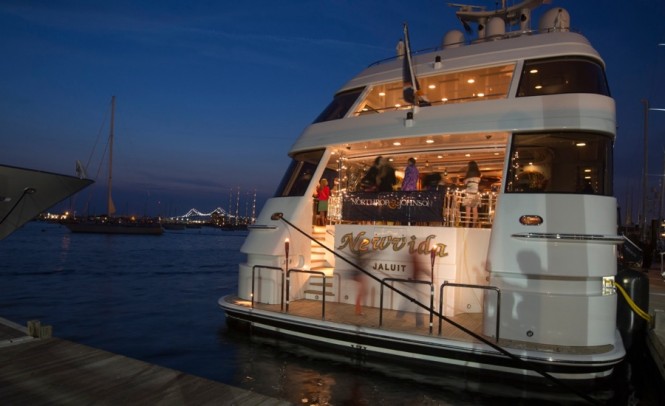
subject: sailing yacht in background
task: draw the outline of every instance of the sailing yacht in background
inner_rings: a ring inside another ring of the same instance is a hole
[[[116,211],[112,196],[113,145],[114,137],[115,97],[113,95],[111,103],[111,112],[109,142],[109,163],[107,185],[107,211],[106,215],[81,218],[74,218],[74,220],[65,224],[73,233],[128,234],[161,235],[164,231],[159,221],[154,221],[151,219],[142,219],[138,220],[132,217],[114,217]],[[84,176],[85,172],[85,168],[77,161],[77,172],[80,176]]]

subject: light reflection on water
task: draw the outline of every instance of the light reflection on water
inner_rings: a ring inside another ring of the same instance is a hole
[[[497,378],[462,370],[417,369],[382,361],[360,360],[326,349],[315,349],[283,340],[252,335],[227,328],[223,312],[217,306],[217,298],[236,291],[238,263],[243,260],[239,250],[246,234],[206,228],[181,231],[167,231],[163,236],[125,236],[72,234],[62,226],[32,222],[0,242],[0,316],[21,324],[34,319],[53,326],[55,336],[160,365],[303,405],[373,405],[380,404],[429,405],[538,404],[570,404],[580,401],[574,396],[550,385],[537,387],[509,383]],[[634,389],[628,381],[618,383],[619,391],[597,388],[592,393],[605,404],[622,404]]]

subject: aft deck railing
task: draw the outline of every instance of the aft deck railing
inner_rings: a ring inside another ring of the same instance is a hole
[[[282,279],[281,288],[282,293],[281,296],[280,310],[283,311],[284,309],[284,269],[280,267],[261,265],[256,265],[252,267],[252,276],[251,299],[251,308],[254,309],[255,289],[255,273],[256,269],[265,269],[278,270],[282,272],[281,279]]]
[[[305,273],[312,274],[321,275],[323,279],[322,308],[322,320],[325,320],[325,307],[326,287],[327,277],[325,273],[321,271],[306,270],[298,269],[288,269],[286,275],[286,313],[288,313],[289,306],[290,288],[290,272]]]
[[[438,335],[442,334],[443,305],[444,299],[443,291],[446,286],[465,288],[479,289],[490,290],[497,292],[496,330],[496,337],[495,342],[499,342],[500,313],[501,301],[501,293],[499,288],[492,286],[466,284],[452,283],[446,281],[440,286],[439,301],[439,322]]]
[[[434,295],[434,287],[432,282],[424,280],[420,280],[397,278],[383,278],[380,288],[380,296],[379,319],[379,327],[382,328],[383,316],[383,297],[384,287],[386,286],[386,282],[398,282],[416,284],[422,284],[429,285],[430,289],[430,296],[429,319],[429,333],[432,334],[433,324]],[[413,303],[417,302],[417,300],[407,295],[408,299]]]

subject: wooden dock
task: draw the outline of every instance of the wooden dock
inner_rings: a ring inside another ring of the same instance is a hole
[[[31,330],[0,317],[0,405],[80,405],[84,404],[107,405],[237,405],[241,406],[252,405],[261,406],[286,405],[290,403],[177,371],[60,339],[51,337],[49,326],[31,325]]]

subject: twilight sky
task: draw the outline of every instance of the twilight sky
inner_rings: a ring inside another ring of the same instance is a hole
[[[74,175],[76,159],[88,164],[88,175],[98,182],[77,195],[74,202],[80,212],[88,201],[90,212],[104,212],[105,169],[97,176],[100,159],[107,139],[111,96],[116,95],[114,162],[114,200],[119,213],[177,215],[194,207],[202,211],[229,206],[229,197],[240,189],[241,209],[256,191],[258,207],[273,194],[289,161],[287,153],[303,129],[319,114],[339,88],[370,63],[393,56],[404,22],[408,22],[412,50],[438,46],[447,31],[462,28],[447,2],[430,0],[398,1],[321,0],[229,2],[225,1],[117,0],[113,2],[0,0],[0,163]],[[553,0],[551,5],[568,9],[573,29],[585,35],[605,59],[610,89],[617,103],[618,138],[615,150],[615,194],[623,207],[632,195],[633,219],[640,204],[644,127],[644,99],[648,99],[651,107],[665,107],[665,45],[665,2],[661,0],[607,1]],[[657,188],[665,155],[665,112],[649,112],[649,180],[652,188]],[[472,4],[494,7],[495,1],[478,1]],[[533,18],[532,29],[537,27],[539,13]]]

